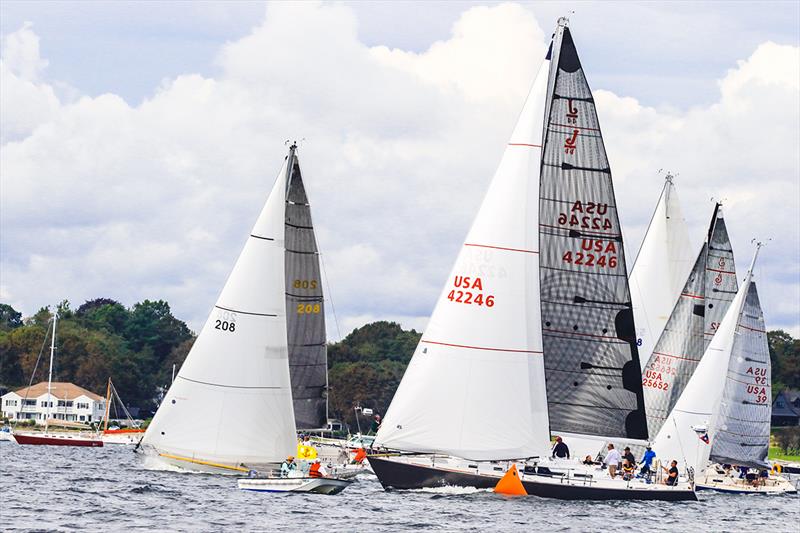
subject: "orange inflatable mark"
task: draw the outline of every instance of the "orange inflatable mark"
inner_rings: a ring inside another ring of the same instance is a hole
[[[520,480],[516,465],[512,465],[512,466],[499,481],[495,487],[494,492],[500,494],[517,496],[520,495],[527,495],[527,492]]]

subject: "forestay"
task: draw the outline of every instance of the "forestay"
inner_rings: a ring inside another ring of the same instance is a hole
[[[677,193],[672,176],[668,174],[655,210],[635,260],[629,279],[639,350],[640,361],[643,371],[652,353],[655,343],[661,335],[685,284],[694,263],[693,251],[690,244],[686,222],[681,211]],[[647,422],[652,434],[654,429]]]
[[[767,459],[769,449],[771,412],[771,367],[766,328],[755,282],[749,288],[736,332],[719,413],[713,425],[711,459],[717,462],[763,468],[770,468]]]
[[[539,183],[543,120],[549,61],[544,61],[534,82],[520,117],[476,218],[435,307],[429,323],[408,367],[376,438],[376,445],[405,451],[445,453],[473,460],[496,460],[528,457],[547,453],[549,446],[548,422],[541,340],[541,319],[539,307],[538,223]]]
[[[160,453],[225,464],[267,463],[282,460],[295,449],[295,431],[289,375],[284,281],[284,213],[287,169],[285,163],[264,207],[209,317],[146,432],[143,442]]]
[[[649,427],[652,435],[657,434],[688,383],[735,295],[737,286],[732,248],[725,225],[720,204],[716,204],[705,241],[666,326],[656,345],[651,358],[645,367],[642,377]]]
[[[541,306],[549,415],[552,430],[588,435],[644,439],[648,437],[634,322],[620,227],[609,164],[604,147],[594,101],[568,28],[560,26],[554,42],[540,188]]]
[[[327,353],[323,295],[318,250],[311,215],[309,202],[305,190],[298,159],[293,146],[288,157],[289,171],[285,216],[286,270],[286,301],[289,361],[295,419],[298,429],[323,428],[327,421]]]

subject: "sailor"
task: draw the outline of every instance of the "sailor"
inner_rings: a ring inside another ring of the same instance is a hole
[[[664,484],[669,485],[676,485],[678,482],[678,476],[679,472],[677,466],[677,461],[672,459],[669,470],[666,466],[662,466],[662,469],[668,473],[668,477],[664,479]]]
[[[380,415],[376,414],[371,425],[370,430],[371,434],[376,434],[381,424],[381,419]]]
[[[560,436],[556,436],[556,442],[552,449],[551,458],[556,458],[554,457],[570,459],[570,454],[568,446],[565,444]]]
[[[631,452],[630,447],[626,446],[624,449],[624,452],[622,456],[623,460],[627,459],[632,466],[635,466],[635,458],[634,456]]]
[[[620,466],[622,459],[619,451],[615,449],[613,444],[609,443],[607,447],[608,451],[604,459],[604,463],[607,465],[609,473],[612,479],[615,478],[617,472]]]
[[[622,464],[622,478],[627,481],[632,479],[634,471],[634,465],[625,457]]]
[[[325,470],[319,459],[315,459],[311,465],[309,469],[309,477],[317,478],[320,477],[325,477],[327,472]]]
[[[303,436],[302,441],[302,445],[305,446],[311,446],[310,436],[307,434]]]
[[[294,456],[288,456],[286,460],[282,464],[280,469],[281,477],[288,477],[291,472],[297,469],[297,465],[294,462]]]
[[[362,464],[364,460],[367,456],[366,450],[362,447],[363,448],[358,448],[353,459],[351,464]]]
[[[642,465],[639,475],[644,477],[645,476],[649,476],[652,472],[651,468],[653,461],[656,457],[656,453],[652,449],[650,445],[648,445],[641,461]]]

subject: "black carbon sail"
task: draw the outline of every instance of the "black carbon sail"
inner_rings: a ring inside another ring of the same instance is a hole
[[[295,420],[297,429],[312,429],[324,427],[327,421],[327,355],[323,292],[320,273],[319,255],[312,222],[310,207],[303,182],[295,146],[291,146],[289,155],[285,219],[285,246],[286,304],[289,362]]]
[[[716,204],[707,236],[683,290],[643,372],[642,378],[648,419],[648,426],[653,436],[659,431],[683,392],[727,311],[738,289],[732,249],[722,214],[721,205]]]
[[[593,98],[568,28],[560,26],[551,51],[550,91],[546,108],[540,192],[540,272],[543,339],[547,394],[551,430],[587,435],[647,439],[648,435],[636,338],[623,244],[611,174]]]

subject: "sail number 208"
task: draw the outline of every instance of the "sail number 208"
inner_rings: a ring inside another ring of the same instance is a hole
[[[236,321],[236,313],[228,311],[224,311],[219,313],[218,312],[218,317],[215,321],[215,329],[220,330],[227,332],[235,332],[236,328],[235,319]]]

